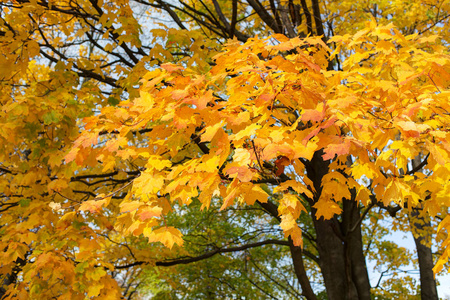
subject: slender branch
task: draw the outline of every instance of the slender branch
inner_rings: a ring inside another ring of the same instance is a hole
[[[276,33],[282,33],[282,31],[280,27],[279,27],[277,23],[258,0],[248,0],[248,2],[252,7],[255,11],[265,23],[266,24]]]
[[[10,174],[15,175],[18,173],[15,173],[5,168],[1,167],[0,168],[0,172],[6,173]]]
[[[270,275],[257,265],[255,261],[251,260],[250,262],[253,264],[256,269],[262,273],[262,274],[273,282],[288,293],[295,297],[299,297],[300,295],[297,291],[293,290],[292,291],[287,287],[283,285],[271,277]]]
[[[325,39],[324,31],[323,27],[323,23],[321,17],[319,2],[319,0],[312,0],[312,6],[315,23],[316,27],[317,35],[322,36],[323,39]]]
[[[269,1],[272,12],[275,18],[275,21],[278,27],[282,28],[282,22],[278,13],[274,0],[271,0]]]
[[[312,19],[311,14],[309,10],[307,5],[306,0],[301,0],[301,3],[303,11],[306,17],[306,22],[307,26],[308,34],[313,34],[312,25]]]
[[[199,256],[193,257],[188,257],[162,261],[158,261],[154,264],[157,266],[167,267],[182,264],[187,264],[200,261],[211,257],[221,253],[227,253],[236,252],[248,249],[262,246],[267,245],[276,245],[289,246],[289,242],[287,241],[269,239],[271,240],[264,240],[266,241],[257,242],[235,247],[225,248],[221,248],[211,251]],[[116,266],[115,269],[124,269],[129,268],[140,265],[148,264],[151,262],[138,261],[133,263],[121,266]]]
[[[227,253],[240,251],[265,245],[269,245],[274,244],[278,245],[289,246],[289,244],[287,241],[277,240],[271,240],[273,239],[264,241],[252,243],[241,246],[228,248],[221,248],[217,249],[196,257],[191,257],[164,261],[156,262],[156,266],[171,266],[181,264],[188,264],[194,262],[200,261],[211,257],[217,254],[222,253]]]
[[[10,209],[10,208],[15,207],[19,205],[19,202],[15,202],[11,203],[7,203],[0,205],[1,208],[2,206],[2,209],[0,209],[0,212],[4,212]],[[3,207],[4,206],[6,207]]]
[[[273,299],[277,300],[277,298],[276,298],[268,292],[263,289],[254,282],[249,278],[247,277],[246,279],[253,285],[262,292],[266,295]]]
[[[215,10],[219,17],[219,19],[224,25],[227,31],[230,32],[231,27],[230,24],[225,16],[222,11],[220,7],[220,4],[216,1],[218,0],[212,0]]]
[[[430,153],[428,153],[422,162],[415,167],[411,170],[406,173],[408,175],[414,174],[414,173],[419,171],[421,169],[426,165],[427,165],[429,156],[430,156]]]
[[[187,29],[182,22],[178,16],[175,12],[176,11],[172,10],[170,6],[166,3],[162,1],[157,1],[162,7],[162,8],[168,12],[171,17],[180,28],[184,30],[188,30]]]
[[[114,176],[119,174],[119,171],[115,171],[113,172],[102,174],[91,174],[75,176],[71,178],[71,181],[76,181],[82,179],[83,179],[102,178]],[[137,171],[123,171],[129,175],[133,175],[135,176],[140,174],[142,172],[139,170],[135,170]]]
[[[362,222],[368,213],[375,205],[374,201],[373,203],[372,201],[369,206],[367,208],[363,213],[359,219],[353,226],[349,231],[350,232],[352,232],[356,230],[356,229]]]

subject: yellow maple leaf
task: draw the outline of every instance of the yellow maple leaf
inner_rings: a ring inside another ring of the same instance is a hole
[[[220,128],[222,128],[224,125],[222,121],[219,122],[214,124],[215,125],[210,125],[205,128],[205,132],[201,135],[201,142],[205,142],[210,141],[212,140]]]
[[[274,193],[277,193],[281,191],[285,191],[289,189],[290,188],[294,189],[297,193],[301,194],[305,194],[307,197],[312,198],[313,196],[312,192],[302,183],[295,180],[289,180],[280,184],[276,187],[274,189]]]
[[[199,163],[195,168],[196,172],[201,172],[214,173],[218,171],[218,169],[220,161],[220,157],[215,155],[209,154],[211,155],[204,155]]]
[[[279,204],[278,210],[281,215],[290,214],[291,214],[294,219],[295,219],[299,218],[302,211],[307,212],[305,208],[297,197],[297,196],[288,193],[283,195],[283,197],[280,201],[280,206]]]
[[[230,139],[234,141],[238,141],[245,138],[248,138],[253,135],[257,132],[257,130],[261,128],[261,125],[254,123],[251,124],[230,137]]]
[[[159,171],[160,171],[166,168],[171,167],[172,164],[171,161],[164,159],[160,156],[154,155],[150,155],[148,158],[148,160],[146,166],[149,169],[155,169]]]
[[[252,162],[251,159],[251,154],[249,150],[244,148],[239,148],[234,150],[233,161],[239,163],[239,165],[243,166],[247,166],[248,165]]]
[[[399,184],[397,179],[393,178],[388,184],[386,187],[386,189],[382,200],[384,205],[389,205],[391,201],[400,205],[403,206],[403,197],[400,184]]]
[[[315,216],[318,219],[322,217],[326,220],[331,219],[334,215],[339,214],[343,211],[342,210],[339,205],[335,202],[331,200],[326,199],[322,197],[318,200],[319,201],[312,206],[317,209]]]
[[[435,161],[441,165],[444,165],[450,161],[449,156],[449,154],[445,151],[438,145],[427,140],[426,141],[426,148],[428,149]]]
[[[281,144],[270,144],[265,147],[261,156],[261,159],[266,160],[270,160],[279,156],[280,155],[284,156],[290,160],[294,159],[295,153],[295,152],[292,145],[290,145],[287,143],[283,143]]]
[[[133,189],[135,189],[139,190],[138,194],[155,194],[160,191],[163,187],[165,182],[165,177],[161,174],[153,174],[150,172],[145,171],[138,177],[134,180]]]
[[[67,188],[68,186],[68,180],[62,179],[55,179],[57,180],[52,180],[47,186],[47,188],[49,192],[53,192],[55,191],[59,192]]]
[[[141,206],[145,204],[139,201],[132,201],[130,202],[123,202],[119,205],[120,207],[120,211],[121,213],[130,211],[134,211],[140,207]]]
[[[351,172],[352,176],[356,179],[359,179],[364,176],[370,179],[374,178],[377,174],[375,173],[374,168],[371,163],[361,164],[359,164],[355,162],[352,166],[351,168]]]
[[[249,205],[252,205],[257,201],[264,203],[267,202],[268,196],[268,195],[259,185],[250,183],[244,183],[239,186],[240,199],[241,197],[245,203]]]
[[[149,242],[160,242],[170,249],[172,248],[174,244],[181,246],[183,245],[183,241],[181,232],[177,229],[173,227],[166,227],[166,226],[158,229],[149,231],[150,230],[144,230],[144,236],[146,236],[147,237]]]
[[[290,214],[284,214],[286,215],[281,215],[281,219],[280,226],[283,230],[285,237],[291,236],[292,239],[295,246],[299,246],[302,247],[303,245],[302,234],[301,230],[298,226],[294,217]]]
[[[107,198],[102,200],[91,200],[85,201],[80,205],[79,210],[82,211],[88,211],[92,213],[97,213],[101,211],[103,206],[107,204],[108,202]]]
[[[356,200],[362,201],[360,202],[365,206],[369,205],[370,201],[371,203],[370,195],[371,195],[367,188],[361,186],[358,190],[356,198]]]

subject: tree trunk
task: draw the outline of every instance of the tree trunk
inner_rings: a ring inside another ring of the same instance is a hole
[[[314,224],[316,231],[317,247],[319,254],[321,271],[323,276],[327,294],[329,300],[358,299],[356,289],[351,280],[350,270],[347,266],[344,243],[338,236],[335,231],[337,222],[335,218],[328,220],[316,220],[314,211],[313,217],[314,219]]]
[[[316,232],[317,247],[319,254],[321,271],[323,276],[327,294],[329,300],[339,300],[366,299],[370,300],[370,284],[363,252],[359,207],[355,199],[347,200],[343,199],[343,210],[340,222],[336,216],[329,220],[317,219],[316,214],[316,210],[312,206],[317,202],[320,197],[322,189],[322,178],[328,171],[329,162],[322,159],[322,150],[315,153],[313,159],[305,164],[308,177],[312,180],[316,193],[311,203],[311,214],[314,224]]]
[[[420,207],[416,208],[411,208],[410,214],[408,216],[412,234],[415,242],[419,264],[421,288],[421,299],[426,300],[439,300],[436,285],[436,283],[432,269],[434,265],[431,248],[431,224],[429,218],[424,217],[421,213]],[[421,163],[423,155],[420,154],[412,160],[412,167],[417,168]]]
[[[344,230],[346,249],[347,250],[346,255],[350,264],[352,277],[352,282],[354,282],[358,295],[358,299],[370,299],[370,281],[368,275],[364,252],[363,248],[361,226],[360,217],[361,219],[360,210],[356,201],[356,192],[352,189],[352,200],[343,200],[343,215],[342,226]]]
[[[436,283],[432,269],[434,265],[431,248],[431,225],[429,220],[420,215],[420,210],[413,208],[409,216],[410,224],[417,251],[420,272],[421,294],[421,299],[426,300],[439,300],[436,285]]]

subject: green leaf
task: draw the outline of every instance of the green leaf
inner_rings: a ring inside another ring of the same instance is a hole
[[[72,222],[72,226],[76,229],[79,230],[82,228],[80,227],[86,226],[86,223],[78,221],[79,220],[75,220]]]
[[[46,125],[48,125],[52,123],[58,123],[60,119],[60,118],[59,114],[55,111],[54,110],[45,114],[44,114],[43,118],[45,126]]]
[[[24,127],[27,138],[32,138],[36,137],[38,131],[40,127],[38,123],[32,122],[28,123],[26,123]]]
[[[77,264],[75,268],[75,272],[78,273],[83,273],[85,268],[88,266],[88,262],[87,261],[83,261],[85,262],[79,263]]]
[[[30,203],[31,199],[27,198],[23,198],[19,200],[19,203],[21,207],[28,207]]]
[[[69,99],[65,102],[70,105],[77,105],[78,103],[78,101],[72,98]]]
[[[107,103],[113,106],[115,106],[119,104],[120,102],[120,100],[114,97],[109,97],[107,101],[109,102]]]

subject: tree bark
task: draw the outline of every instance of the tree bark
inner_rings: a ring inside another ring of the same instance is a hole
[[[326,290],[329,300],[358,299],[356,289],[352,283],[351,278],[351,274],[347,273],[350,270],[346,268],[347,262],[345,256],[344,242],[335,233],[337,223],[336,219],[326,220],[316,220],[315,209],[313,215],[316,232],[317,246],[319,254],[321,271],[323,276]]]
[[[436,285],[436,283],[432,269],[434,265],[431,248],[431,226],[430,219],[421,214],[421,207],[411,208],[410,214],[408,215],[409,221],[417,252],[419,264],[421,288],[421,299],[426,300],[439,300]],[[423,163],[427,160],[428,156],[422,161],[423,154],[420,154],[412,160],[412,165],[413,169],[418,171],[423,167]]]
[[[364,252],[363,248],[361,226],[360,218],[361,218],[359,206],[355,199],[356,195],[355,190],[351,190],[353,199],[349,200],[343,200],[343,221],[342,221],[344,229],[346,249],[346,254],[350,263],[352,278],[351,278],[356,288],[358,296],[358,299],[370,299],[370,281],[368,275]]]
[[[312,206],[319,200],[322,189],[322,179],[324,175],[328,173],[328,169],[329,161],[324,161],[322,158],[323,151],[317,151],[310,162],[306,162],[305,165],[308,177],[313,183],[316,192],[311,202],[311,214],[316,232],[317,247],[320,259],[320,266],[323,277],[328,299],[333,300],[353,300],[370,299],[370,284],[366,266],[363,248],[360,219],[360,213],[358,205],[355,199],[348,200],[342,199],[343,203],[343,213],[340,221],[336,216],[329,220],[317,219],[316,214],[316,209]]]
[[[418,257],[420,273],[421,293],[421,299],[426,300],[439,300],[436,285],[436,283],[432,269],[434,265],[433,260],[432,253],[430,245],[431,241],[431,232],[430,234],[431,226],[430,221],[421,216],[419,209],[413,208],[409,216],[410,225],[412,230],[412,233],[416,247]]]

